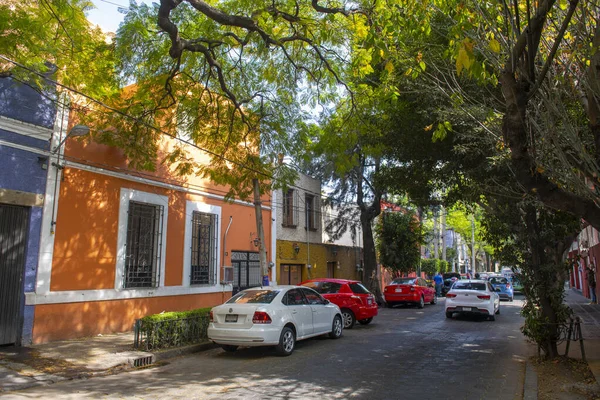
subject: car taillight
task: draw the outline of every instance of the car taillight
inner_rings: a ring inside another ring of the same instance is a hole
[[[491,296],[489,295],[478,295],[477,297],[480,299],[485,300],[489,300]]]
[[[457,297],[457,295],[452,293],[447,293],[446,296],[448,298],[453,298]]]
[[[210,311],[209,316],[209,318],[210,322],[214,322],[214,320],[213,311]]]
[[[357,303],[362,304],[362,298],[359,296],[351,296],[351,298],[357,302]]]
[[[252,321],[255,324],[270,324],[272,321],[268,313],[261,311],[255,311]]]

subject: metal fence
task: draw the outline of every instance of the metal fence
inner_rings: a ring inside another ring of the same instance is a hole
[[[166,319],[157,321],[149,321],[141,319],[136,320],[134,327],[134,347],[138,349],[153,350],[182,346],[201,342],[207,340],[207,330],[209,323],[209,315],[181,318]]]

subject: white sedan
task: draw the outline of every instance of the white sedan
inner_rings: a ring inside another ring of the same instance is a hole
[[[271,286],[252,288],[239,292],[225,303],[212,309],[210,313],[210,323],[208,329],[208,338],[226,351],[235,351],[240,346],[275,346],[278,353],[285,356],[290,355],[294,350],[296,341],[324,334],[334,339],[341,337],[343,328],[341,312],[338,306],[325,299],[315,291],[307,287],[289,286]]]
[[[446,295],[445,309],[447,318],[452,318],[454,313],[486,315],[488,319],[494,321],[495,315],[500,313],[500,303],[499,296],[489,282],[482,280],[459,280],[454,283],[451,289]]]

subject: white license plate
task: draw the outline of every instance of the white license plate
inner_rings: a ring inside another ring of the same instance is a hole
[[[462,311],[472,311],[472,308],[470,307],[462,307]]]
[[[396,294],[397,293],[401,293],[402,291],[402,289],[397,289],[399,288],[395,289]]]
[[[227,314],[225,317],[225,322],[237,322],[238,318],[238,315],[236,314]]]

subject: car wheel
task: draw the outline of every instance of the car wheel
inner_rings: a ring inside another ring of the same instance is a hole
[[[372,323],[373,318],[371,317],[366,319],[360,320],[358,322],[363,325],[368,325],[371,321]]]
[[[423,309],[425,304],[424,299],[424,298],[422,295],[419,302],[417,305],[417,306],[419,309]]]
[[[222,349],[227,352],[235,352],[238,348],[238,346],[234,345],[221,345]]]
[[[283,329],[281,333],[279,343],[276,347],[277,353],[282,356],[287,356],[291,355],[295,347],[295,335],[292,329],[286,326]]]
[[[432,305],[438,304],[437,303],[437,295],[434,295],[434,296],[431,302],[429,303]]]
[[[495,321],[495,316],[493,315],[489,316],[488,315],[488,320],[491,321]]]
[[[512,297],[508,300],[511,302],[515,301],[514,300],[514,297]]]
[[[500,309],[499,306],[495,313],[496,314],[500,314]]]
[[[338,315],[336,315],[333,321],[332,326],[332,330],[329,334],[329,337],[333,339],[337,339],[341,337],[343,332],[343,326],[341,317]]]
[[[356,320],[354,315],[352,311],[348,309],[342,309],[342,316],[344,325],[343,328],[346,329],[352,329],[355,324]]]
[[[446,311],[446,318],[452,318],[453,314],[454,313]]]

